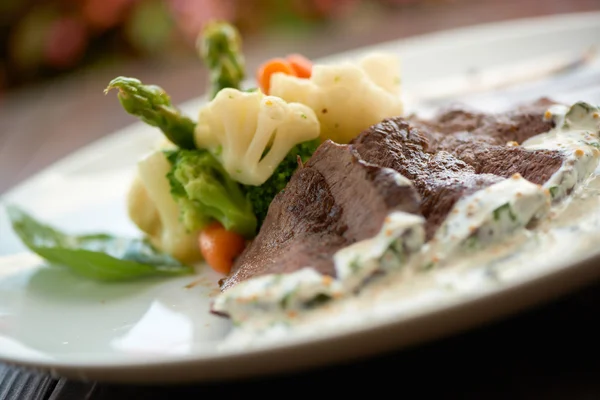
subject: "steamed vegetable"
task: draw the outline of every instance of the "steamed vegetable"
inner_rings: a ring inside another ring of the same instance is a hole
[[[143,181],[138,173],[134,178],[127,194],[127,209],[130,219],[137,225],[140,230],[150,236],[160,236],[160,231],[163,225],[157,206],[153,201]]]
[[[266,216],[269,206],[273,199],[287,184],[291,177],[298,167],[298,157],[303,164],[308,161],[320,143],[319,138],[314,140],[301,143],[295,146],[286,156],[266,182],[259,186],[248,185],[244,186],[248,199],[251,203],[258,222],[259,229]]]
[[[137,175],[128,195],[128,209],[131,220],[146,234],[154,246],[184,262],[194,262],[201,259],[200,251],[197,242],[198,230],[189,229],[180,221],[183,209],[175,200],[171,194],[171,185],[167,176],[170,172],[172,167],[163,150],[157,150],[138,162],[137,169]]]
[[[105,93],[115,88],[119,89],[118,97],[123,108],[129,113],[138,117],[146,123],[152,126],[158,127],[171,142],[177,146],[184,149],[193,149],[195,146],[193,136],[195,122],[188,117],[184,115],[176,108],[172,104],[169,96],[161,87],[154,85],[144,85],[138,79],[126,77],[117,77],[111,81],[105,91]]]
[[[314,112],[304,104],[288,103],[274,96],[266,96],[260,92],[247,93],[228,88],[220,91],[214,99],[200,110],[195,133],[195,140],[198,147],[208,149],[221,163],[229,175],[235,180],[243,184],[259,186],[266,182],[293,147],[300,143],[319,137],[319,124]]]
[[[363,130],[387,117],[402,115],[403,104],[399,95],[400,85],[398,58],[391,55],[374,53],[355,63],[346,62],[330,65],[314,65],[310,79],[301,78],[283,73],[274,73],[270,80],[270,95],[279,97],[288,102],[296,102],[307,105],[315,112],[321,127],[320,140],[330,139],[337,143],[347,143],[355,137]]]
[[[200,232],[199,243],[202,255],[209,265],[216,271],[223,274],[228,274],[230,271],[236,257],[240,255],[245,248],[246,242],[242,236],[228,230],[217,222],[213,222]]]
[[[192,262],[201,258],[196,239],[200,229],[215,219],[225,226],[246,237],[252,237],[264,219],[270,203],[274,196],[283,189],[298,165],[297,156],[301,156],[301,161],[307,161],[318,145],[318,139],[295,145],[295,138],[284,136],[286,126],[292,125],[294,117],[302,123],[291,130],[301,135],[310,134],[310,139],[318,136],[318,123],[312,111],[306,107],[286,104],[276,98],[270,113],[260,109],[260,99],[269,100],[259,92],[245,93],[228,89],[241,97],[249,98],[257,110],[256,114],[248,116],[258,129],[259,115],[263,137],[275,131],[274,125],[279,127],[278,145],[267,159],[258,162],[267,173],[263,175],[264,183],[260,186],[244,185],[231,191],[235,183],[227,172],[222,170],[214,158],[218,158],[219,146],[212,147],[215,154],[209,164],[193,164],[210,158],[206,153],[201,157],[189,157],[195,152],[174,146],[168,151],[170,160],[185,159],[186,170],[195,170],[194,184],[187,183],[189,188],[195,188],[195,196],[191,191],[181,190],[182,185],[176,182],[173,165],[165,161],[163,151],[159,149],[138,164],[138,175],[132,183],[128,196],[128,206],[130,218],[146,234],[157,247],[185,261]],[[237,193],[229,202],[225,211],[213,208],[202,210],[209,202],[198,201],[198,182],[226,182],[220,189],[221,193]],[[242,120],[237,120],[245,130],[236,130],[237,134],[253,134],[249,126],[245,126]],[[279,164],[276,160],[265,168],[265,162],[272,160],[275,155],[284,159]],[[239,105],[230,104],[232,114],[241,111]],[[306,121],[300,113],[294,116],[293,109],[306,111]],[[148,86],[139,83],[140,92],[149,93]],[[281,121],[270,121],[264,117],[272,114]],[[183,174],[184,169],[180,168],[179,177],[189,179],[189,175]],[[222,118],[228,118],[225,110],[214,109],[222,113]],[[274,141],[268,141],[265,145],[272,149]],[[281,142],[287,142],[288,149],[281,148]],[[195,128],[196,123],[192,121],[187,127]],[[286,122],[286,114],[276,114],[282,110],[288,113]],[[173,204],[166,200],[174,195]],[[307,126],[306,132],[297,131]],[[264,147],[258,156],[264,156]],[[162,179],[169,174],[170,180]],[[252,143],[252,137],[245,143]],[[234,143],[238,142],[234,133]],[[180,156],[176,155],[179,151],[183,151]],[[240,152],[245,149],[236,147]],[[143,173],[147,178],[141,179]],[[120,81],[128,81],[128,77]],[[245,194],[245,200],[240,200]]]
[[[152,276],[170,276],[193,273],[193,269],[181,263],[169,255],[161,253],[147,241],[138,239],[124,239],[105,234],[82,235],[78,236],[63,233],[50,226],[38,222],[31,216],[16,206],[9,206],[7,210],[13,229],[27,247],[34,252],[51,263],[69,268],[74,272],[80,275],[91,279],[103,281],[120,281]]]
[[[291,54],[286,57],[286,59],[290,64],[296,76],[300,78],[311,78],[313,65],[312,61],[300,54]]]
[[[257,71],[256,78],[259,86],[263,93],[270,94],[270,83],[272,75],[276,73],[282,73],[286,75],[293,76],[300,78],[310,78],[312,71],[312,62],[299,54],[293,54],[283,58],[275,58],[267,61],[260,65]]]
[[[229,234],[247,239],[253,238],[265,217],[270,203],[276,194],[283,189],[298,166],[298,161],[307,161],[318,145],[319,123],[313,111],[305,105],[287,103],[278,98],[266,96],[259,91],[243,92],[240,87],[245,75],[244,59],[241,50],[241,39],[235,27],[224,22],[217,21],[207,24],[199,37],[197,45],[199,53],[209,72],[209,104],[202,108],[197,122],[185,116],[171,104],[169,96],[158,86],[143,84],[135,78],[118,77],[111,81],[106,91],[117,88],[119,92],[119,100],[127,112],[160,129],[175,147],[165,150],[157,150],[138,164],[138,175],[132,183],[128,198],[128,208],[131,219],[149,238],[155,246],[181,260],[193,262],[202,258],[199,239],[217,223]],[[312,69],[312,63],[301,55],[293,54],[285,59],[293,76],[309,77]],[[227,249],[218,249],[217,254],[225,254]]]
[[[181,212],[181,219],[185,227],[191,231],[204,228],[207,224],[213,221],[218,221],[228,230],[249,238],[255,235],[257,222],[250,203],[247,199],[239,184],[230,178],[219,162],[206,150],[176,150],[165,153],[172,166],[167,175],[170,183],[171,193],[179,205]]]
[[[199,37],[197,45],[201,58],[209,70],[209,89],[208,93],[209,99],[213,99],[221,89],[228,88],[240,89],[240,85],[245,76],[245,62],[241,50],[241,38],[239,33],[235,27],[228,23],[220,21],[213,21],[206,24]]]
[[[260,88],[262,92],[268,95],[270,92],[270,84],[271,76],[276,73],[282,73],[286,75],[296,76],[295,72],[291,65],[287,60],[280,58],[276,58],[268,61],[259,67],[256,78]]]

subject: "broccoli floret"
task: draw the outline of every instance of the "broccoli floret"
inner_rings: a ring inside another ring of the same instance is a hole
[[[317,139],[301,143],[292,148],[267,181],[259,186],[246,185],[244,186],[248,199],[252,205],[255,214],[258,221],[258,227],[259,229],[266,216],[269,206],[274,198],[286,185],[298,167],[298,155],[304,164],[309,159],[321,142]]]
[[[164,152],[172,166],[167,176],[171,186],[171,193],[181,209],[181,220],[188,230],[201,229],[212,220],[217,220],[227,229],[248,238],[254,237],[257,229],[257,221],[252,209],[252,205],[247,198],[239,184],[232,179],[211,153],[205,150],[170,150]]]

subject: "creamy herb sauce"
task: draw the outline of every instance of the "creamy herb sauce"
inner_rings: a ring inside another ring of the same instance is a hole
[[[563,165],[544,186],[535,185],[517,175],[459,201],[431,241],[424,243],[423,218],[400,212],[390,213],[378,235],[340,250],[334,257],[338,279],[323,276],[309,267],[291,274],[261,276],[241,283],[217,297],[213,308],[229,313],[236,326],[222,344],[223,349],[273,344],[274,340],[292,340],[330,331],[336,332],[385,320],[422,313],[437,306],[477,295],[514,281],[531,277],[572,262],[593,252],[600,241],[600,188],[599,147],[600,117],[598,109],[582,102],[569,107],[556,106],[549,109],[545,117],[555,119],[556,128],[522,143],[523,148],[561,150],[566,156]]]

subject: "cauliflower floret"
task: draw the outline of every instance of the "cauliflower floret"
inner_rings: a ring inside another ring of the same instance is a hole
[[[214,99],[200,110],[195,133],[195,142],[198,147],[208,149],[221,163],[230,176],[235,180],[243,184],[259,186],[265,182],[292,148],[299,143],[319,138],[319,123],[313,110],[306,105],[295,103],[287,103],[280,98],[272,96],[266,96],[259,91],[251,92],[243,92],[236,89],[227,88],[220,91]]]
[[[183,262],[195,262],[202,259],[198,243],[198,231],[192,232],[188,231],[180,220],[180,208],[171,195],[169,182],[166,176],[172,167],[161,149],[152,153],[138,162],[137,174],[128,193],[127,206],[130,219],[146,234],[153,245],[166,253]]]
[[[354,63],[346,62],[330,65],[314,65],[311,76],[308,80],[280,73],[273,74],[270,83],[270,94],[281,98],[289,102],[296,102],[308,105],[317,114],[321,127],[320,136],[322,140],[330,139],[338,143],[348,143],[363,130],[387,117],[400,116],[403,112],[403,104],[400,97],[399,61],[396,56],[382,53],[372,53]]]

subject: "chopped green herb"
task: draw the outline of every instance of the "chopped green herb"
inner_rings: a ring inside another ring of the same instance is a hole
[[[590,104],[585,102],[579,101],[571,106],[569,110],[565,116],[566,119],[570,119],[574,117],[578,118],[586,114],[589,114],[595,111],[598,111],[598,108]]]
[[[397,241],[393,243],[392,244],[388,249],[388,251],[395,255],[395,256],[398,260],[402,260],[404,257],[404,251],[402,247],[402,243],[401,243]]]
[[[584,143],[594,147],[598,149],[600,149],[600,143],[598,142],[589,142],[591,143],[584,142]]]
[[[357,273],[360,269],[360,262],[358,258],[354,258],[349,264],[350,268],[353,273]]]
[[[479,238],[475,235],[471,235],[465,240],[464,245],[465,247],[469,249],[473,249],[477,247],[479,244]]]
[[[331,300],[331,296],[328,295],[323,293],[320,293],[312,299],[306,303],[306,307],[309,308],[315,308]]]
[[[285,294],[285,296],[281,299],[280,304],[281,308],[283,309],[287,309],[290,305],[294,295],[296,294],[298,289],[293,289]]]
[[[501,220],[500,219],[503,213],[508,213],[509,218],[510,217],[511,221],[517,221],[517,217],[513,212],[510,203],[505,203],[505,204],[497,208],[493,211],[493,216],[495,221]]]

